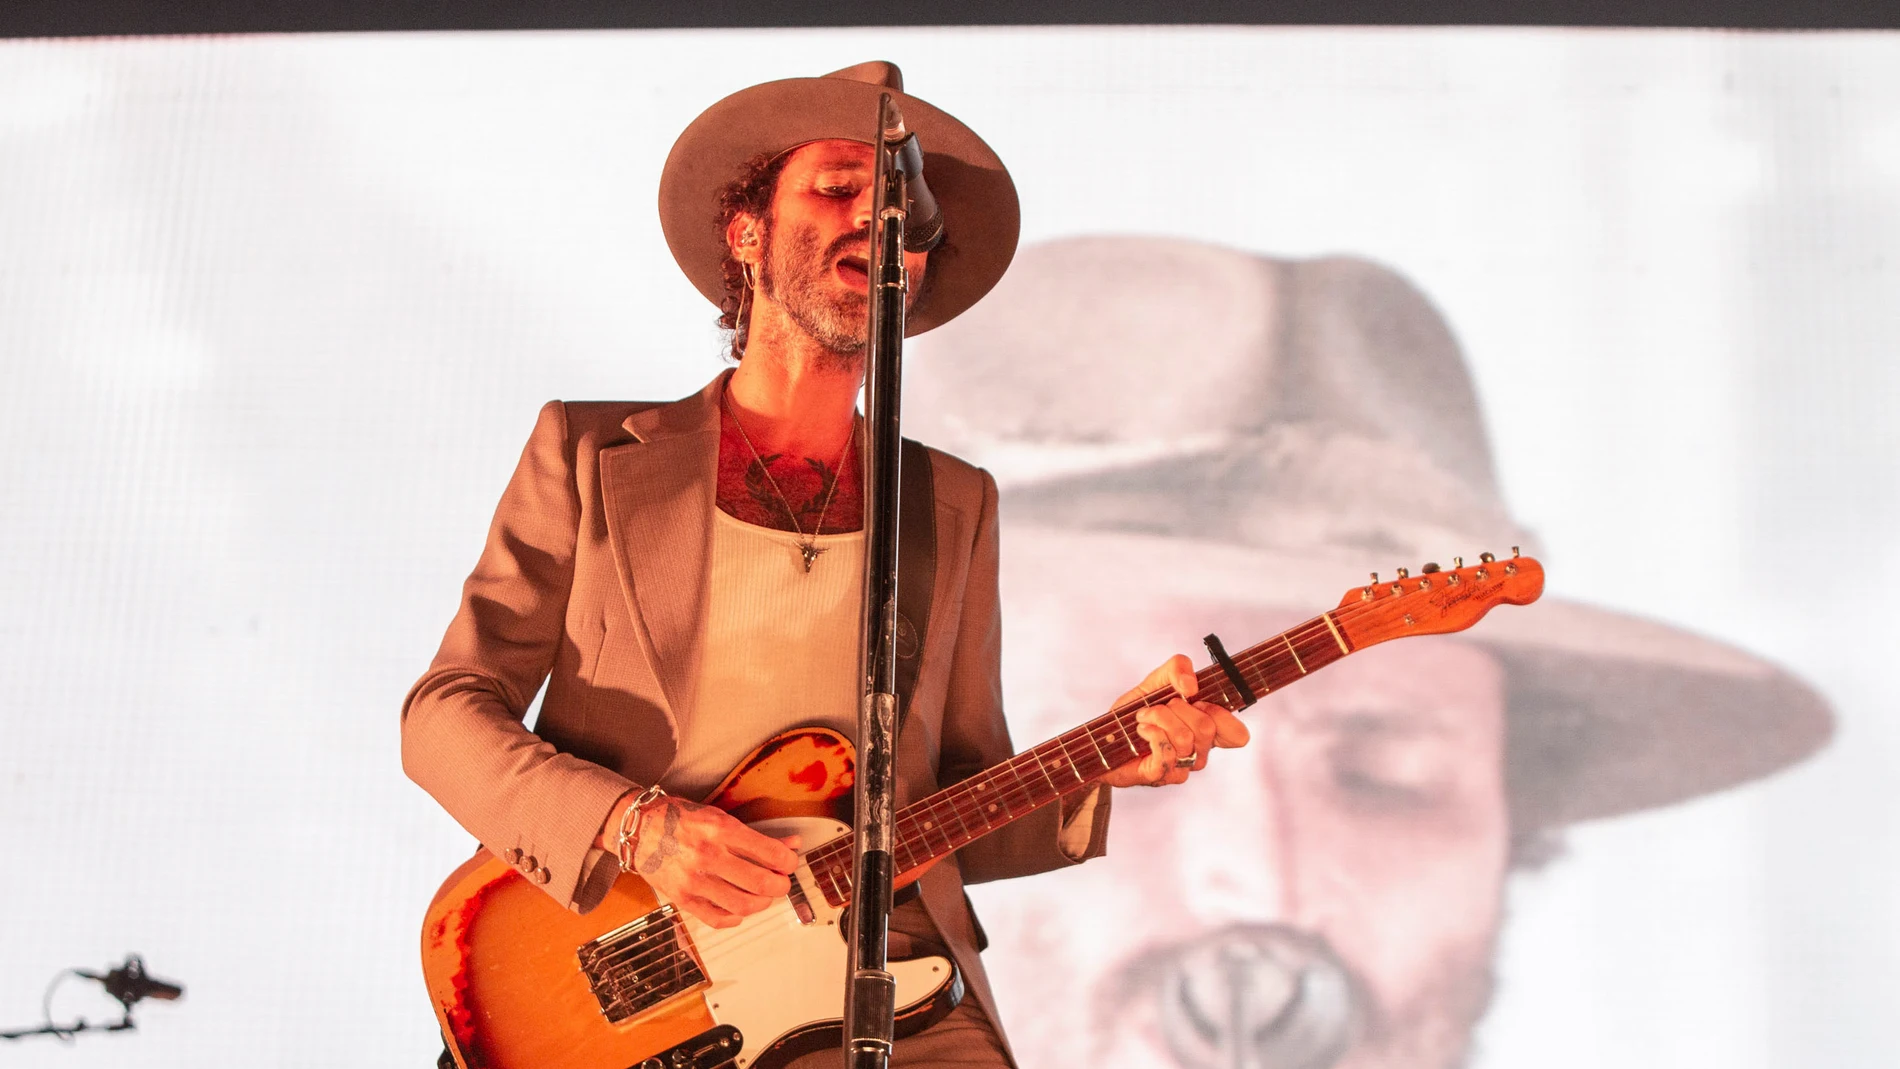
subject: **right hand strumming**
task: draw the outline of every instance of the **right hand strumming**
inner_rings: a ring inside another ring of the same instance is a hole
[[[661,796],[642,809],[634,840],[634,871],[681,910],[715,927],[728,928],[790,893],[789,876],[799,864],[797,836],[779,840],[753,830],[720,809],[671,796]]]

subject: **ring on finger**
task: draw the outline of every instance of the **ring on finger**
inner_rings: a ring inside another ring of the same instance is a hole
[[[1177,757],[1174,763],[1174,767],[1178,769],[1192,769],[1199,759],[1197,751],[1181,757]]]

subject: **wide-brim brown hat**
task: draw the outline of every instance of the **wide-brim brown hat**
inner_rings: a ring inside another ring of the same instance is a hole
[[[1353,257],[1284,261],[1181,239],[1075,238],[1026,248],[1009,278],[973,315],[919,343],[907,363],[905,431],[991,468],[1001,485],[1005,584],[1016,574],[1038,587],[1138,592],[1164,583],[1170,596],[1196,603],[1278,609],[1304,617],[1331,608],[1368,574],[1483,552],[1539,554],[1536,536],[1516,522],[1500,496],[1477,397],[1455,338],[1422,293],[1392,270]],[[1656,622],[1550,595],[1529,606],[1500,608],[1460,638],[1488,650],[1506,670],[1506,781],[1515,825],[1549,827],[1668,804],[1761,777],[1796,762],[1826,743],[1834,721],[1824,698],[1793,673],[1732,645]],[[1225,635],[1232,645],[1269,637]]]
[[[819,77],[776,80],[738,91],[707,108],[683,132],[669,153],[660,182],[659,205],[663,231],[674,257],[693,285],[717,307],[726,297],[724,269],[728,248],[720,220],[719,194],[754,157],[776,155],[809,142],[834,138],[876,143],[880,95],[890,93],[924,152],[924,179],[943,211],[947,241],[929,257],[927,290],[907,316],[906,334],[917,334],[947,322],[980,300],[1000,279],[1014,256],[1021,225],[1016,188],[1000,159],[980,137],[953,116],[902,90],[902,74],[894,64],[875,60]]]

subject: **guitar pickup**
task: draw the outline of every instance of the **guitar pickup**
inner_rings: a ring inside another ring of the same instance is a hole
[[[675,1046],[636,1063],[627,1069],[717,1069],[731,1064],[737,1057],[743,1045],[743,1035],[736,1027],[725,1025],[701,1033]]]

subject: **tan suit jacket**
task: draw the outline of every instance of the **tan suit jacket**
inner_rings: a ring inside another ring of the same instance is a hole
[[[671,404],[551,402],[545,406],[494,516],[486,545],[433,663],[406,698],[401,726],[404,770],[492,852],[523,851],[519,867],[564,906],[585,913],[619,874],[613,858],[591,846],[617,798],[662,778],[677,750],[680,724],[691,722],[704,633],[723,374],[698,393]],[[898,755],[899,805],[985,769],[1014,753],[1000,703],[996,487],[988,473],[932,449],[936,504],[936,578],[922,663]],[[1075,864],[1059,846],[1059,807],[1050,806],[965,848],[921,879],[921,900],[986,1013],[998,1022],[962,885]],[[1109,806],[1101,789],[1085,858],[1102,853]],[[547,690],[533,731],[522,720],[545,679]]]

